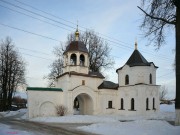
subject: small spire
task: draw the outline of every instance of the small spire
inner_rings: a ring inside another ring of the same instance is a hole
[[[137,50],[137,38],[135,41],[135,50]]]
[[[77,28],[75,34],[75,40],[78,41],[79,40],[79,36],[78,25],[78,20],[77,23]]]

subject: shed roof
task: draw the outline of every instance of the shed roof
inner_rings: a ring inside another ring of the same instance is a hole
[[[40,87],[27,87],[27,89],[25,90],[29,91],[27,90],[32,91],[64,91],[60,88],[54,88]]]
[[[113,82],[109,81],[103,81],[98,87],[98,89],[116,89],[117,90],[119,86],[119,85]]]
[[[88,74],[80,73],[73,71],[69,72],[67,72],[62,74],[62,75],[55,77],[58,78],[59,78],[67,74],[71,75],[80,76],[90,77],[95,78],[99,78],[104,79],[105,78],[101,73],[97,72],[89,72]]]

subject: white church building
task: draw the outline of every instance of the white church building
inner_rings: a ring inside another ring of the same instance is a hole
[[[118,84],[110,81],[105,81],[105,77],[101,73],[95,72],[91,72],[89,69],[89,58],[88,51],[85,44],[78,40],[79,34],[76,30],[76,40],[71,42],[67,47],[63,54],[64,61],[63,74],[56,78],[55,87],[53,88],[31,87],[27,87],[28,99],[28,114],[29,118],[45,116],[56,116],[56,105],[64,105],[67,109],[67,115],[79,114],[80,115],[86,115],[113,114],[125,116],[148,115],[159,111],[159,90],[160,86],[156,84],[156,72],[157,66],[155,66],[153,62],[148,62],[137,49],[137,43],[135,43],[135,50],[125,64],[116,70],[116,72],[118,75]]]

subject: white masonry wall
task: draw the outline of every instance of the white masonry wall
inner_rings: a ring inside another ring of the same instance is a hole
[[[156,83],[156,69],[152,63],[151,66],[138,66],[130,67],[127,65],[126,65],[120,70],[118,70],[118,81],[120,86],[124,86],[125,84],[125,76],[128,75],[129,77],[129,85],[132,85],[140,83],[149,84],[149,75],[152,74],[152,85],[155,85]]]
[[[59,91],[44,91],[40,90],[40,91],[29,90],[27,91],[28,97],[28,117],[31,118],[37,117],[50,116],[55,116],[56,114],[56,108],[55,110],[56,105],[60,105],[63,104],[63,92]]]
[[[141,84],[143,85],[128,86],[124,87],[120,87],[118,90],[118,101],[117,101],[119,109],[121,107],[121,98],[123,98],[124,102],[124,110],[119,110],[118,113],[118,114],[127,116],[134,115],[146,115],[154,113],[159,111],[159,87],[161,86],[153,86],[145,85]],[[131,110],[131,99],[134,98],[134,110]],[[146,110],[146,101],[147,97],[149,101],[148,104],[148,109],[150,110]],[[155,109],[153,109],[153,98],[155,99],[155,103],[154,105]]]
[[[56,87],[58,88],[62,88],[64,92],[65,91],[68,90],[72,90],[79,86],[81,86],[83,81],[84,81],[85,85],[86,86],[91,88],[95,90],[97,90],[97,88],[103,81],[103,79],[94,77],[89,77],[83,76],[73,75],[67,74],[63,76],[56,81]]]

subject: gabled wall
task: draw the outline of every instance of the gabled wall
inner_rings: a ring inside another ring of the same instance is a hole
[[[101,78],[92,77],[82,76],[67,74],[57,79],[56,83],[56,87],[62,88],[64,92],[65,91],[68,90],[72,90],[79,86],[83,85],[83,81],[84,81],[84,85],[93,89],[97,89],[97,88],[103,81],[103,79]]]
[[[152,63],[151,66],[136,66],[130,67],[127,65],[126,65],[120,70],[118,70],[118,78],[119,86],[125,86],[125,76],[128,75],[129,77],[129,85],[133,85],[142,83],[145,84],[150,84],[150,73],[152,76],[152,85],[156,85],[156,69]]]

